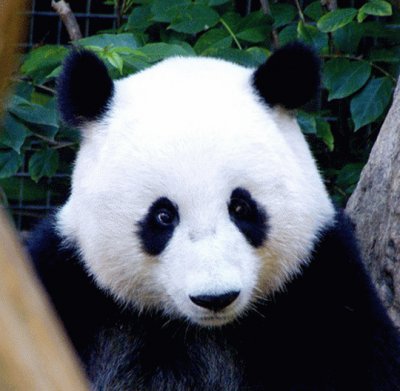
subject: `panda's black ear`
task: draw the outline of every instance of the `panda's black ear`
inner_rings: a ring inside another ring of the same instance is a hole
[[[93,52],[87,50],[73,49],[64,62],[62,72],[57,81],[57,88],[58,106],[63,120],[68,124],[72,126],[79,126],[86,122],[98,119],[105,113],[113,95],[114,91],[114,84],[108,73],[106,66]]]
[[[275,51],[253,74],[253,85],[261,96],[270,106],[281,105],[288,109],[294,109],[303,105],[313,98],[316,94],[320,85],[320,60],[314,51],[309,47],[299,42],[293,42]]]

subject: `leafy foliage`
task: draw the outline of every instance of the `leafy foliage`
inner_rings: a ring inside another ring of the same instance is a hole
[[[339,203],[343,203],[351,193],[388,107],[396,80],[400,58],[400,37],[392,25],[399,22],[399,12],[386,0],[369,0],[357,8],[340,8],[329,11],[319,1],[307,2],[304,9],[299,9],[296,1],[271,3],[269,13],[265,14],[260,5],[244,16],[236,12],[233,2],[226,0],[129,0],[123,2],[123,9],[118,9],[124,23],[116,29],[82,39],[72,44],[93,50],[104,60],[113,78],[120,78],[139,71],[165,58],[172,56],[210,56],[222,58],[250,67],[256,67],[265,61],[273,47],[295,40],[300,40],[314,47],[324,61],[323,74],[323,87],[319,102],[305,111],[298,111],[298,119],[303,131],[311,141],[325,175],[330,192]],[[43,179],[65,169],[65,155],[70,159],[79,141],[78,132],[60,123],[55,107],[54,86],[68,48],[55,45],[43,45],[27,53],[22,64],[15,93],[9,100],[1,126],[0,145],[0,186],[10,199],[17,197],[16,182],[23,181],[23,197],[28,200],[45,198]],[[31,178],[14,178],[24,161]],[[121,4],[113,0],[106,0],[110,4]]]

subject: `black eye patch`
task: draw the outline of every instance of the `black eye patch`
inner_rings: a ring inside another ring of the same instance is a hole
[[[233,222],[242,233],[250,244],[255,247],[260,247],[266,239],[268,230],[268,217],[265,210],[253,199],[248,191],[242,188],[236,188],[232,193],[228,205],[228,209],[231,221]]]
[[[159,255],[165,248],[172,237],[175,228],[179,223],[179,218],[178,207],[171,202],[168,198],[163,197],[156,200],[150,207],[145,217],[138,224],[139,229],[138,234],[141,240],[144,250],[151,255]]]

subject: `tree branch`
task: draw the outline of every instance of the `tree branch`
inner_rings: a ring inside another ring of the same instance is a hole
[[[337,9],[337,0],[321,0],[321,5],[326,7],[328,11],[331,11]]]
[[[272,16],[270,5],[268,0],[260,0],[261,7],[264,14]],[[277,30],[274,28],[272,28],[272,35],[273,45],[276,49],[277,48],[280,46],[279,43],[279,38]]]
[[[299,14],[299,16],[302,22],[304,23],[306,22],[305,19],[303,12],[301,8],[301,4],[300,6],[299,0],[295,0],[295,4]]]
[[[52,0],[51,3],[53,9],[58,13],[64,24],[66,28],[71,41],[75,41],[82,38],[82,34],[79,26],[77,22],[76,18],[71,9],[68,3],[63,0],[58,1]]]

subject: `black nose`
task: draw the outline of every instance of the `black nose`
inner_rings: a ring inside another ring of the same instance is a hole
[[[233,291],[218,295],[207,295],[189,296],[192,301],[197,305],[208,309],[216,312],[221,310],[226,307],[234,301],[239,295],[241,291]]]

